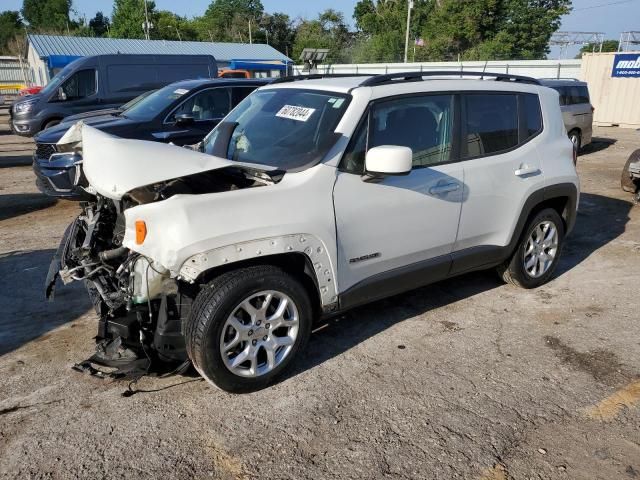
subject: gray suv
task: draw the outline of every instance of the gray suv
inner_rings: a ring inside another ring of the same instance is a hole
[[[574,79],[545,79],[539,81],[545,86],[555,89],[560,94],[560,104],[565,126],[569,136],[578,151],[584,146],[590,143],[592,139],[593,107],[590,102],[589,93],[587,83]]]

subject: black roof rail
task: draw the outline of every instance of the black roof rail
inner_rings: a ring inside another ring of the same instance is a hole
[[[415,71],[378,75],[373,76],[363,81],[359,86],[376,86],[405,81],[422,81],[426,77],[440,76],[461,77],[469,76],[478,77],[488,77],[495,78],[496,81],[509,81],[539,85],[541,83],[536,79],[531,77],[501,73],[466,71],[450,71]]]
[[[583,81],[579,79],[574,77],[542,77],[537,80],[553,80],[570,81],[581,82]]]
[[[373,74],[363,74],[335,73],[333,74],[318,74],[296,75],[281,77],[274,80],[271,84],[285,83],[297,81],[308,80],[312,80],[328,78],[336,78],[355,77],[359,77],[370,76]]]

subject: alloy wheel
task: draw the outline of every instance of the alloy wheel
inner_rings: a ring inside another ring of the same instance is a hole
[[[539,278],[547,272],[553,263],[556,257],[558,249],[558,232],[554,223],[550,221],[543,221],[536,226],[532,231],[526,243],[524,253],[524,268],[527,274],[533,278]]]
[[[279,291],[269,290],[253,294],[243,300],[235,307],[223,326],[220,341],[220,349],[225,366],[236,375],[244,377],[259,377],[275,369],[291,352],[299,331],[299,315],[297,307],[290,297]]]

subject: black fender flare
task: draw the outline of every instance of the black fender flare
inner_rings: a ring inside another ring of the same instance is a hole
[[[522,235],[523,230],[533,213],[537,211],[540,205],[551,203],[554,199],[567,198],[563,212],[560,212],[562,217],[565,222],[565,234],[567,235],[572,231],[575,224],[577,214],[578,192],[577,186],[573,183],[560,183],[547,186],[532,193],[525,202],[522,209],[517,223],[508,246],[509,256],[513,253]]]

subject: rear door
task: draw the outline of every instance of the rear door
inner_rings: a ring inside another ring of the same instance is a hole
[[[445,277],[450,265],[450,254],[455,240],[463,197],[463,171],[456,159],[454,132],[456,121],[455,94],[426,95],[422,94],[386,100],[373,104],[354,135],[342,161],[334,189],[334,204],[336,220],[340,290],[344,291],[356,285],[372,285],[370,294],[365,295],[366,299],[389,294]],[[404,176],[388,176],[374,180],[363,177],[365,154],[368,149],[382,145],[409,146],[413,152],[413,170]]]
[[[524,203],[530,194],[544,187],[544,177],[539,156],[533,139],[542,132],[541,112],[538,96],[530,93],[480,92],[469,92],[462,95],[462,116],[461,153],[465,182],[464,200],[453,258],[452,273],[458,273],[492,263],[505,252],[499,248],[508,245]]]

